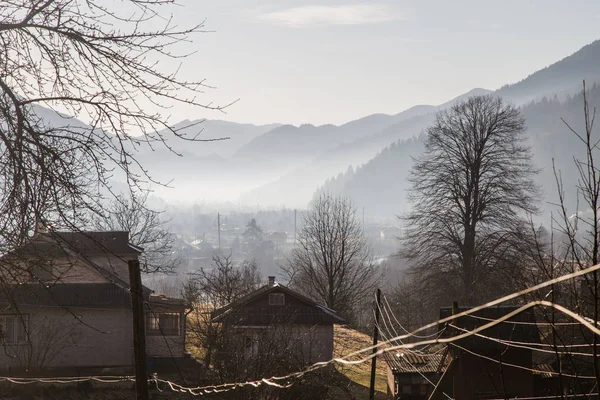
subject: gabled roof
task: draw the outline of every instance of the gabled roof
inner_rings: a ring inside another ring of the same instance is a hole
[[[284,293],[288,295],[296,298],[310,306],[317,308],[325,314],[331,317],[335,323],[343,323],[344,319],[335,313],[335,311],[325,306],[320,305],[311,299],[281,284],[276,283],[272,285],[266,285],[238,299],[227,305],[213,311],[212,314],[212,322],[220,322],[227,315],[261,297],[267,294],[275,291]]]
[[[139,247],[131,244],[129,241],[129,232],[125,231],[80,231],[76,232],[70,231],[54,231],[56,232],[39,233],[33,236],[30,242],[30,246],[36,246],[41,242],[49,240],[78,253],[87,255],[110,254],[141,254],[143,250]]]

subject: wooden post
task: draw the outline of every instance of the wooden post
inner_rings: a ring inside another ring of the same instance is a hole
[[[140,271],[139,260],[128,260],[130,283],[131,302],[133,318],[134,365],[135,373],[136,400],[149,400],[148,385],[148,379],[146,369],[146,345],[143,294]]]
[[[378,342],[379,326],[380,315],[381,299],[381,290],[377,289],[376,299],[375,318],[374,330],[373,339],[373,346],[376,346]],[[369,399],[374,400],[375,396],[375,386],[376,364],[376,355],[372,359],[371,369],[370,386]],[[378,351],[375,347],[372,352],[374,354]]]

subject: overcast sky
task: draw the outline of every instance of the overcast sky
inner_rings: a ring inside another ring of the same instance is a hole
[[[200,113],[181,107],[171,110],[172,120],[207,118],[253,123],[338,124],[373,113],[397,113],[416,104],[440,104],[475,87],[495,89],[507,83],[513,83],[600,38],[600,1],[596,0],[459,0],[371,1],[367,2],[278,0],[257,2],[237,0],[180,0],[174,16],[180,25],[193,24],[206,19],[205,28],[214,32],[197,35],[187,48],[198,52],[185,62],[182,72],[186,77],[204,78],[218,89],[206,92],[205,100],[222,104],[240,98],[239,102],[229,108],[226,116],[215,113]]]

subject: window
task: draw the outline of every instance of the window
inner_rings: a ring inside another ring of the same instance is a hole
[[[285,297],[284,293],[270,293],[269,296],[269,305],[284,305],[285,303]]]
[[[12,315],[0,315],[0,342],[3,344],[19,344],[27,342],[27,333],[29,326],[29,316],[24,314],[21,315],[16,314]]]
[[[146,333],[149,335],[180,336],[180,313],[148,313],[146,316]]]

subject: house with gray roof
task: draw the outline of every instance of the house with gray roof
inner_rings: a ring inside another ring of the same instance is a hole
[[[94,371],[129,371],[133,365],[132,311],[130,302],[128,260],[137,260],[144,250],[129,243],[129,232],[54,232],[36,232],[27,243],[13,251],[0,257],[0,272],[2,276],[0,288],[0,343],[4,350],[0,354],[0,369],[6,372],[29,371],[76,371],[83,374]],[[144,288],[146,315],[147,356],[150,360],[166,358],[183,358],[185,354],[185,316],[186,306],[183,301],[153,294],[150,289]]]

